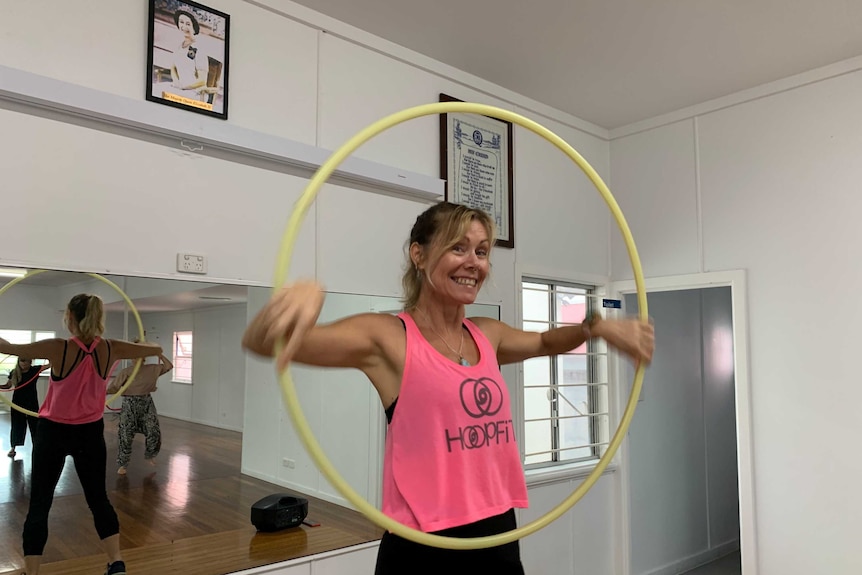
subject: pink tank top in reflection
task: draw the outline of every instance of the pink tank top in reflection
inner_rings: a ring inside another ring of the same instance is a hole
[[[74,424],[90,423],[102,419],[105,407],[107,380],[99,374],[98,369],[93,352],[102,338],[96,337],[88,348],[78,338],[74,337],[69,340],[74,343],[83,351],[85,355],[66,377],[56,381],[52,372],[46,397],[39,411],[40,417],[59,423]]]
[[[383,512],[399,522],[426,532],[436,531],[470,523],[528,504],[527,490],[515,436],[508,391],[496,361],[496,354],[489,341],[475,324],[466,319],[464,324],[478,346],[481,358],[475,366],[463,366],[442,355],[426,341],[410,315],[403,312],[397,315],[405,324],[407,341],[405,367],[396,409],[388,428],[383,477]]]

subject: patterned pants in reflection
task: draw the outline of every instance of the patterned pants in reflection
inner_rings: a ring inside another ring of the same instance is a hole
[[[118,431],[118,441],[119,445],[117,462],[120,467],[126,467],[130,460],[135,433],[145,434],[146,442],[145,458],[150,459],[157,456],[161,447],[161,436],[158,415],[151,394],[140,396],[124,396],[122,406]]]

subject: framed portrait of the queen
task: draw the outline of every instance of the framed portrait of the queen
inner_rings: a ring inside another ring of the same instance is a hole
[[[230,23],[230,15],[188,0],[149,0],[147,81],[146,100],[213,116],[222,119],[227,119]]]

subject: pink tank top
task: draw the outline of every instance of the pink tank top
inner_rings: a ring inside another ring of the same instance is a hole
[[[502,513],[514,507],[528,507],[527,491],[512,420],[509,394],[496,360],[495,350],[479,328],[469,320],[463,321],[478,346],[481,360],[474,366],[463,366],[442,355],[426,341],[410,315],[403,312],[397,315],[405,322],[407,342],[404,372],[396,409],[388,428],[383,476],[383,513],[404,524],[426,532],[436,531],[470,523]]]
[[[68,341],[74,342],[86,355],[80,362],[67,376],[60,380],[55,380],[52,372],[46,397],[39,411],[40,416],[51,421],[68,424],[83,424],[97,421],[103,417],[106,398],[107,379],[99,375],[93,352],[102,338],[96,337],[88,348],[78,338],[74,337]]]

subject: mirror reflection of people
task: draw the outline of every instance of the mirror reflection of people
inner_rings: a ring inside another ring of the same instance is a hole
[[[102,300],[96,295],[80,294],[70,299],[64,314],[65,324],[72,337],[68,339],[56,338],[25,344],[12,344],[0,337],[0,353],[48,360],[52,366],[47,395],[39,411],[40,419],[35,438],[32,459],[30,504],[23,531],[23,548],[26,575],[38,575],[48,534],[48,518],[55,489],[64,467],[66,457],[71,456],[97,531],[108,559],[106,575],[118,575],[127,573],[120,552],[118,517],[107,496],[106,485],[107,451],[104,436],[104,414],[108,372],[114,361],[161,355],[162,348],[155,344],[103,339],[104,325],[104,310]]]
[[[12,402],[19,407],[35,412],[39,411],[38,391],[36,383],[40,372],[44,370],[47,366],[35,366],[30,358],[19,357],[15,367],[10,373],[6,384],[0,386],[4,389],[14,389],[12,396]],[[38,418],[12,409],[11,418],[10,444],[11,448],[7,454],[11,459],[16,456],[16,447],[24,446],[28,427],[30,431],[31,443],[35,438]]]
[[[131,457],[134,435],[141,432],[145,437],[145,458],[151,465],[155,465],[155,459],[161,449],[161,435],[158,414],[151,394],[156,390],[159,377],[173,370],[173,363],[160,353],[157,364],[142,364],[131,384],[123,393],[118,432],[118,451],[117,462],[119,475],[125,475]],[[118,373],[107,387],[107,394],[115,394],[125,384],[135,367],[134,363]]]
[[[650,362],[654,347],[653,326],[634,319],[606,320],[595,315],[580,325],[559,327],[541,333],[524,331],[485,317],[465,318],[465,306],[474,303],[490,270],[490,256],[494,240],[494,223],[486,213],[442,201],[417,217],[409,238],[407,267],[403,278],[405,310],[397,315],[362,313],[326,325],[316,325],[325,298],[321,286],[314,282],[295,283],[278,291],[248,325],[243,341],[245,349],[272,358],[278,339],[286,342],[276,361],[280,371],[291,361],[322,367],[356,368],[364,372],[378,392],[389,421],[383,468],[383,513],[401,523],[421,531],[455,537],[478,537],[502,533],[516,528],[515,508],[527,507],[527,490],[512,422],[509,393],[498,366],[537,357],[562,354],[583,345],[589,338],[600,338],[637,362]],[[419,545],[387,531],[379,546],[376,573],[450,572],[470,566],[471,573],[523,574],[518,541],[485,550],[455,551]]]

